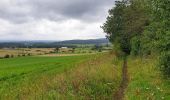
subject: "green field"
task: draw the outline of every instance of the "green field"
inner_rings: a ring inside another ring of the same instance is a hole
[[[94,54],[92,55],[71,56],[51,57],[40,57],[36,56],[30,57],[23,57],[4,59],[0,59],[0,99],[6,100],[25,99],[29,99],[27,100],[34,99],[64,99],[73,98],[71,99],[80,98],[94,98],[92,99],[99,98],[112,98],[112,95],[118,86],[120,79],[120,71],[116,71],[122,68],[117,69],[113,67],[113,59],[107,58],[111,55],[105,54]]]
[[[66,68],[68,68],[73,64],[81,61],[87,59],[87,56],[75,56],[73,57],[21,57],[17,58],[5,59],[0,60],[0,78],[1,81],[9,79],[15,77],[23,75],[38,73],[53,71],[57,68],[58,71],[62,70]],[[68,66],[69,64],[69,67],[66,67]]]
[[[57,73],[62,72],[73,67],[73,64],[81,62],[85,60],[88,60],[86,59],[90,57],[88,56],[75,56],[71,57],[25,57],[6,59],[1,59],[0,62],[0,93],[2,96],[5,92],[6,93],[8,94],[11,90],[11,92],[15,92],[19,91],[19,88],[21,84],[36,80],[36,78],[40,78],[38,77],[49,75],[47,76]],[[12,91],[11,89],[12,87]]]
[[[108,53],[99,53],[97,54],[80,55],[60,56],[41,56],[23,57],[3,59],[0,60],[0,100],[71,100],[80,100],[84,99],[103,100],[112,100],[115,92],[119,89],[122,77],[121,76],[122,72],[123,58],[117,58],[114,54]],[[133,57],[129,56],[127,61],[129,82],[124,95],[125,100],[145,100],[143,99],[152,100],[169,100],[170,96],[169,86],[169,80],[165,80],[162,77],[160,72],[156,65],[156,61],[155,57],[145,57],[147,58]]]

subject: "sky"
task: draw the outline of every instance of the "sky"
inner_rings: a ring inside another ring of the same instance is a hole
[[[108,10],[112,8],[114,4],[114,0],[0,0],[0,40],[55,40],[62,40],[83,39],[90,39],[103,38],[106,36],[105,35],[100,27],[106,20],[107,15],[108,17]]]

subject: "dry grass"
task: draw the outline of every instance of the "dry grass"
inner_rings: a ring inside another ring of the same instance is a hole
[[[18,55],[22,56],[23,54],[28,55],[29,54],[33,55],[37,55],[49,53],[55,50],[53,49],[55,48],[30,48],[32,49],[26,48],[17,48],[15,49],[0,49],[0,57],[3,57],[8,54],[9,55],[18,56]]]
[[[117,88],[120,81],[120,69],[116,69],[112,62],[114,57],[115,56],[110,55],[107,55],[97,58],[94,57],[93,59],[85,63],[79,64],[76,69],[66,72],[60,76],[57,77],[53,80],[55,84],[59,84],[55,87],[52,87],[52,90],[53,88],[55,92],[53,96],[57,99],[66,99],[70,98],[77,99],[101,99],[99,100],[111,99],[112,97],[112,95]],[[50,94],[49,90],[46,94]]]

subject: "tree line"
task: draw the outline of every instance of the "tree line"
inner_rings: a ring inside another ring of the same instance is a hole
[[[115,50],[121,53],[121,52],[127,55],[132,55],[136,56],[140,55],[144,56],[145,55],[151,55],[155,54],[159,56],[159,64],[158,64],[160,69],[163,73],[165,77],[170,77],[170,0],[119,0],[115,2],[115,6],[111,9],[109,11],[109,16],[108,16],[106,21],[103,25],[102,28],[107,35],[107,37],[114,45]]]

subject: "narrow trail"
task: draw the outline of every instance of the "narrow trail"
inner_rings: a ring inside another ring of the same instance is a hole
[[[127,63],[127,59],[125,56],[123,65],[122,70],[122,80],[118,89],[115,93],[113,97],[113,100],[123,100],[124,96],[125,89],[127,88],[128,84],[128,79],[129,81],[128,76]]]

